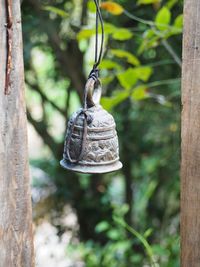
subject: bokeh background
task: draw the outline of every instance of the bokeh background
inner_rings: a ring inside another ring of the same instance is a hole
[[[101,7],[104,20],[106,37],[100,75],[103,86],[102,106],[112,114],[116,121],[120,145],[120,156],[124,166],[121,171],[103,175],[82,175],[66,171],[60,167],[59,162],[62,157],[64,139],[67,121],[72,112],[81,106],[81,100],[86,79],[92,67],[94,58],[95,10],[93,0],[27,0],[22,2],[23,31],[27,108],[29,127],[29,147],[32,181],[32,191],[36,261],[36,267],[160,267],[179,267],[179,169],[180,147],[180,86],[181,66],[182,0],[116,0],[112,2],[102,1]]]

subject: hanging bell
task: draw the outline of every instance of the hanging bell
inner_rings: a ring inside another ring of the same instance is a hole
[[[112,116],[99,104],[102,90],[99,80],[94,80],[93,78],[89,78],[85,86],[84,107],[73,114],[69,121],[65,140],[63,158],[60,163],[66,169],[83,173],[105,173],[115,171],[122,168],[122,164],[119,160],[119,155],[118,140],[115,122]]]

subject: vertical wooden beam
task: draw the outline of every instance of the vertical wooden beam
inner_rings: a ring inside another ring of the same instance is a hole
[[[7,50],[8,48],[6,34],[7,34],[6,25],[6,0],[0,0],[0,267],[34,267],[33,252],[32,223],[31,200],[29,174],[27,146],[27,131],[24,92],[24,76],[23,61],[22,42],[21,27],[20,0],[11,0],[13,6],[12,11],[13,18],[12,33],[12,68],[10,78],[11,85],[9,89],[10,94],[5,96],[5,82]]]
[[[181,267],[200,267],[200,0],[185,0],[184,7],[184,24],[183,47],[183,59],[182,82],[182,104],[183,108],[182,113],[182,141],[181,182]]]

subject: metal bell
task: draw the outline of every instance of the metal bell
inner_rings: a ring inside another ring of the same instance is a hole
[[[60,163],[63,168],[82,173],[105,173],[115,171],[122,168],[122,164],[119,160],[119,155],[118,140],[115,122],[112,116],[99,105],[102,89],[99,80],[94,80],[93,78],[89,78],[85,86],[84,107],[75,112],[69,120],[65,141],[63,158]]]

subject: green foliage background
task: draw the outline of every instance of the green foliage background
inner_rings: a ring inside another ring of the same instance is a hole
[[[33,187],[45,188],[52,183],[56,189],[45,199],[34,203],[36,223],[41,217],[48,216],[61,233],[65,231],[64,226],[55,219],[62,215],[65,204],[70,204],[77,216],[79,229],[74,235],[80,242],[71,241],[71,246],[66,249],[79,255],[87,267],[135,267],[148,266],[179,267],[179,206],[180,108],[180,92],[182,12],[183,0],[119,0],[114,2],[123,8],[121,13],[116,15],[102,7],[106,37],[103,60],[101,64],[101,78],[103,85],[102,106],[112,113],[116,120],[120,144],[120,154],[124,167],[120,172],[102,175],[78,175],[61,169],[59,164],[62,154],[66,123],[66,118],[80,106],[85,81],[93,63],[95,23],[94,5],[92,0],[42,0],[27,0],[22,3],[24,43],[25,71],[27,91],[27,112],[29,121],[43,140],[44,145],[40,157],[31,160],[32,167],[42,169],[49,177],[48,181],[43,182],[34,177]],[[42,212],[38,212],[38,207],[42,207]]]

